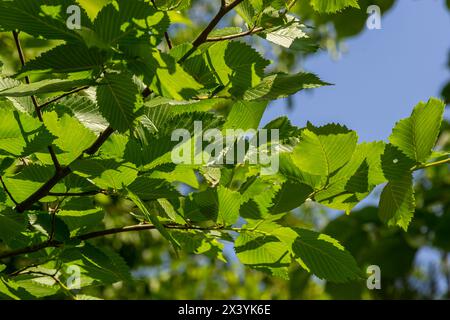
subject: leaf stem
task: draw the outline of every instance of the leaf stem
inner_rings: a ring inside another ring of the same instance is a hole
[[[44,103],[38,107],[39,109],[40,110],[41,110],[47,106],[60,100],[66,97],[79,92],[85,90],[89,88],[89,86],[86,86],[78,88],[54,98]]]
[[[206,40],[206,42],[216,42],[221,41],[230,40],[246,36],[255,34],[260,32],[264,30],[264,28],[260,27],[255,27],[251,29],[240,33],[230,35],[213,37],[208,37]]]
[[[18,205],[18,203],[12,195],[8,189],[2,177],[0,175],[0,182],[4,190],[8,196],[15,205]]]
[[[415,171],[432,167],[434,167],[445,164],[450,163],[450,158],[446,158],[448,159],[445,159],[438,161],[424,164],[415,166],[412,170]]]

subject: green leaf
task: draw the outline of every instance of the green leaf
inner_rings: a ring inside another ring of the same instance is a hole
[[[214,75],[218,84],[224,87],[232,87],[228,90],[235,96],[241,96],[246,90],[256,86],[264,75],[264,69],[268,66],[269,61],[265,59],[251,47],[241,42],[231,41],[232,42],[222,41],[211,46],[204,54],[206,62]]]
[[[127,53],[129,57],[128,68],[136,74],[143,76],[144,83],[148,84],[152,90],[162,96],[179,100],[185,100],[195,96],[202,86],[177,63],[173,57],[147,45],[136,46],[130,47]]]
[[[30,241],[25,234],[27,224],[24,216],[18,216],[12,210],[0,208],[0,239],[6,244],[12,248],[18,248],[26,246]]]
[[[101,116],[98,105],[91,98],[84,96],[76,95],[72,95],[69,97],[64,98],[54,105],[56,110],[63,108],[70,114],[77,119],[83,125],[87,128],[96,133],[100,133],[104,131],[109,125],[107,121]]]
[[[128,196],[135,204],[144,215],[148,221],[150,221],[161,234],[165,238],[173,245],[175,249],[179,248],[179,243],[167,229],[162,225],[156,212],[147,207],[147,206],[139,197],[129,190],[128,191]]]
[[[0,96],[11,97],[23,97],[47,93],[66,92],[71,91],[75,89],[89,85],[94,85],[94,81],[90,79],[78,79],[74,80],[68,79],[52,79],[48,80],[44,80],[36,82],[29,84],[21,84],[15,87],[8,89],[0,91]]]
[[[267,40],[273,43],[281,46],[287,48],[295,50],[311,51],[315,51],[319,46],[313,42],[305,31],[306,26],[293,16],[287,14],[287,21],[283,25],[274,27],[266,30],[258,34]]]
[[[335,13],[344,9],[348,7],[359,8],[358,1],[359,0],[311,0],[311,4],[313,8],[317,11],[321,13]]]
[[[407,231],[410,222],[411,222],[415,209],[415,204],[414,193],[411,174],[409,174],[400,179],[390,181],[384,188],[380,198],[379,209],[379,215],[381,220],[385,222],[390,226],[398,226]]]
[[[95,69],[96,68],[100,68],[105,60],[105,55],[96,49],[90,49],[81,44],[64,44],[56,47],[42,54],[38,57],[26,63],[26,65],[20,70],[20,76],[23,76],[36,73],[69,73]]]
[[[299,207],[307,200],[314,190],[311,186],[302,183],[287,181],[282,186],[280,190],[273,201],[274,206],[270,209],[271,213],[284,213]]]
[[[93,29],[102,41],[112,46],[119,44],[124,45],[132,45],[138,42],[146,43],[150,42],[155,46],[159,43],[168,27],[170,22],[166,13],[156,10],[148,1],[132,0],[116,0],[106,6],[100,11],[95,20]]]
[[[115,190],[120,190],[125,186],[130,185],[137,177],[138,172],[135,165],[128,163],[120,163],[112,159],[86,159],[84,160],[78,160],[71,165],[72,170],[80,176],[87,178],[100,188],[105,189],[111,188]]]
[[[162,198],[167,199],[171,199],[178,198],[180,194],[171,184],[163,180],[159,179],[151,178],[146,176],[142,176],[137,178],[133,183],[128,186],[128,189],[141,199],[146,201],[159,199]]]
[[[14,111],[9,111],[1,110],[2,114],[0,118],[0,154],[8,154],[19,157],[20,156],[26,156],[38,151],[43,150],[52,143],[53,137],[38,120],[27,114]]]
[[[361,272],[352,256],[338,241],[327,235],[304,229],[296,228],[279,228],[273,232],[284,244],[288,246],[289,250],[299,264],[306,270],[314,274],[319,278],[338,283],[345,282],[352,280],[361,279]]]
[[[27,113],[32,114],[35,110],[35,108],[32,100],[31,97],[7,97],[8,100],[12,102],[13,105],[18,111]],[[19,81],[14,79],[4,78],[0,78],[0,92],[6,89],[8,89],[16,87],[20,85],[22,83]]]
[[[328,176],[346,164],[350,160],[357,145],[357,136],[355,132],[351,131],[347,133],[318,134],[306,128],[302,133],[300,143],[294,148],[293,159],[294,163],[302,170],[314,175]]]
[[[257,129],[259,125],[263,115],[267,107],[267,102],[259,102],[241,101],[237,101],[232,107],[230,112],[224,125],[224,129],[239,129],[244,130],[253,129]]]
[[[287,276],[287,267],[291,264],[291,259],[288,248],[285,243],[284,243],[274,236],[255,233],[249,231],[240,233],[234,244],[235,251],[238,258],[242,263],[250,267],[263,271],[268,271],[272,273],[285,274],[285,279]]]
[[[231,225],[237,222],[239,215],[239,210],[241,203],[241,195],[239,192],[231,190],[222,186],[217,187],[218,207],[218,223],[225,225]]]
[[[398,122],[394,128],[392,134],[389,139],[392,145],[396,146],[405,154],[412,159],[419,163],[427,161],[431,154],[432,150],[436,143],[442,121],[445,104],[441,100],[435,99],[431,99],[426,103],[422,102],[417,105],[409,118],[404,119]]]
[[[291,75],[280,73],[271,75],[264,78],[259,84],[252,88],[247,90],[244,94],[244,100],[273,100],[287,97],[302,90],[316,88],[323,86],[329,85],[331,84],[321,81],[315,74],[301,72],[301,73]]]
[[[133,81],[131,75],[123,73],[119,74],[113,74],[107,73],[100,83],[100,86],[97,87],[97,100],[101,114],[107,120],[108,120],[112,127],[120,132],[125,132],[133,127],[133,123],[137,115],[136,111],[141,107],[141,98],[137,87]]]
[[[60,164],[67,165],[77,159],[83,152],[86,149],[96,140],[95,134],[81,124],[77,119],[65,114],[60,119],[55,112],[43,113],[44,122],[47,129],[56,139],[53,143],[58,147],[57,156]]]
[[[66,21],[69,17],[66,11],[69,6],[78,4],[73,0],[41,0],[37,1],[21,0],[16,0],[12,1],[0,1],[0,26],[5,30],[21,30],[35,37],[42,36],[48,39],[61,39],[71,41],[79,41],[80,38],[75,31],[71,30],[67,27]],[[90,21],[84,10],[80,10],[81,15],[80,19],[86,26],[90,25]]]
[[[18,173],[14,175],[8,175],[4,177],[5,183],[10,191],[14,196],[15,200],[19,202],[23,201],[35,192],[46,182],[54,175],[54,170],[53,166],[45,166],[33,164],[26,166],[23,170]],[[49,198],[47,197],[40,200],[43,202],[48,202],[49,199],[54,201],[54,198]]]
[[[67,268],[77,266],[80,268],[81,276],[81,288],[95,284],[111,284],[120,281],[132,282],[132,278],[129,269],[124,260],[117,254],[108,249],[102,249],[86,243],[81,247],[76,247],[65,249],[60,255],[61,260],[62,260]]]

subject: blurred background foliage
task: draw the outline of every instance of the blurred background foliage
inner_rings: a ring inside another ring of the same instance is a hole
[[[352,254],[363,268],[372,265],[379,265],[382,271],[382,290],[368,290],[364,282],[339,285],[326,283],[293,266],[290,272],[290,280],[271,277],[263,273],[242,267],[235,258],[231,247],[225,249],[226,262],[212,260],[206,257],[174,252],[167,243],[157,232],[120,234],[96,240],[98,245],[108,246],[120,254],[131,268],[135,279],[134,283],[92,288],[84,293],[111,299],[446,299],[450,298],[450,165],[426,169],[416,177],[416,191],[417,205],[416,214],[408,233],[385,226],[379,222],[376,208],[369,206],[362,208],[348,216],[329,212],[317,205],[306,204],[286,217],[291,225],[314,227],[338,239]],[[349,8],[338,14],[319,15],[313,10],[308,1],[298,1],[292,10],[309,28],[310,35],[320,46],[319,50],[325,50],[336,57],[346,39],[360,34],[365,28],[367,7],[374,4],[380,6],[383,14],[389,11],[395,4],[395,0],[359,0],[361,9]],[[171,22],[170,37],[175,45],[193,39],[196,32],[200,32],[219,5],[221,1],[192,0],[192,6],[182,10],[170,12]],[[302,68],[302,62],[310,55],[315,54],[315,50],[301,52],[265,44],[256,37],[248,37],[243,41],[250,41],[275,62],[277,71],[298,70]],[[110,198],[99,197],[95,200],[106,208],[105,222],[106,226],[126,225],[130,216],[123,213],[127,204]],[[19,68],[19,61],[11,34],[0,33],[0,54],[4,72],[12,74]],[[28,60],[59,44],[23,35],[22,42]],[[78,0],[86,9],[92,19],[108,0]],[[450,146],[450,122],[443,126],[439,143],[440,147]],[[225,19],[221,22],[222,26],[243,25],[243,20],[233,16],[233,21]],[[442,96],[450,103],[450,81],[443,89]],[[22,259],[17,259],[17,269],[27,262]],[[450,11],[450,0],[446,1]],[[156,0],[156,4],[166,2]]]

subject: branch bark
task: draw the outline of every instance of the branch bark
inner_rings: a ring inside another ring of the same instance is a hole
[[[157,228],[151,224],[140,224],[136,225],[122,227],[103,230],[89,233],[71,238],[70,241],[84,241],[96,238],[117,234],[129,232],[136,232],[148,230],[154,230]],[[64,245],[62,242],[51,239],[45,242],[30,246],[18,249],[5,252],[0,255],[0,260],[17,256],[25,254],[32,253],[42,250],[46,248],[55,248],[60,247]],[[163,226],[167,229],[178,230],[197,230],[202,231],[221,230],[221,228],[205,228],[194,226],[184,225],[168,224]]]
[[[235,0],[235,1],[227,5],[225,1],[221,1],[221,6],[218,12],[206,27],[200,34],[192,43],[192,48],[177,62],[182,63],[190,56],[194,53],[199,46],[207,41],[209,35],[217,25],[224,16],[242,2],[244,0]]]

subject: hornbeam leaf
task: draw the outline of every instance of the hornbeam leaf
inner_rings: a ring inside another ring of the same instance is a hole
[[[119,44],[124,45],[132,45],[139,41],[143,43],[151,42],[151,44],[156,46],[162,38],[170,23],[170,21],[166,13],[157,10],[152,6],[150,2],[133,0],[117,0],[107,5],[100,11],[95,20],[93,29],[98,36],[105,42],[112,46]]]
[[[304,229],[296,228],[285,228],[274,229],[273,234],[288,246],[289,250],[299,264],[306,270],[320,278],[339,283],[346,282],[352,280],[361,279],[361,272],[355,260],[352,256],[338,241],[327,235]]]
[[[101,114],[110,123],[112,127],[120,132],[124,132],[133,127],[133,123],[137,115],[136,111],[141,107],[141,100],[138,88],[133,81],[131,75],[123,73],[119,74],[113,74],[107,73],[97,89],[97,100]]]
[[[252,129],[257,129],[264,113],[267,107],[267,102],[263,101],[261,102],[241,101],[237,101],[232,107],[230,112],[224,125],[224,129],[239,129],[243,130]]]
[[[275,27],[264,31],[257,34],[269,41],[280,46],[296,50],[311,51],[317,51],[318,45],[313,42],[305,31],[306,27],[305,25],[301,24],[299,20],[291,15],[287,15],[287,22],[280,26]]]
[[[69,73],[95,69],[96,68],[100,68],[105,60],[105,54],[94,48],[90,49],[82,44],[72,44],[67,44],[58,46],[42,54],[38,57],[26,63],[26,65],[20,70],[20,76],[36,73]]]
[[[432,98],[426,103],[422,102],[417,105],[414,109],[411,116],[398,122],[394,128],[392,134],[389,139],[392,144],[400,149],[405,154],[412,159],[419,163],[427,161],[430,156],[438,136],[443,116],[445,105],[443,101]]]
[[[352,131],[347,133],[321,135],[307,129],[302,132],[300,143],[295,147],[293,159],[295,164],[302,170],[314,175],[328,176],[338,169],[345,165],[351,158],[356,147],[357,143],[357,137],[356,133]]]
[[[301,73],[290,75],[282,73],[271,75],[263,79],[259,84],[252,88],[247,90],[244,94],[244,100],[273,100],[287,97],[299,91],[306,89],[318,88],[318,87],[330,85],[330,84],[322,81],[315,74],[301,72]]]
[[[407,231],[410,222],[413,216],[415,208],[415,204],[414,193],[411,174],[409,174],[400,179],[390,181],[385,187],[380,197],[379,210],[379,215],[382,221],[386,222],[390,226],[398,226]]]
[[[12,1],[0,1],[0,26],[5,30],[20,30],[37,37],[42,36],[48,39],[59,39],[71,41],[79,41],[80,39],[76,32],[68,28],[66,22],[69,16],[66,11],[71,5],[78,5],[76,1],[72,0],[41,0],[37,1],[21,0],[16,0]],[[90,20],[84,10],[80,10],[81,15],[80,20],[86,27],[90,27]]]
[[[95,83],[92,79],[78,79],[74,80],[68,79],[51,79],[49,80],[44,80],[36,82],[29,84],[21,84],[15,87],[8,89],[0,91],[0,96],[11,97],[24,97],[39,94],[49,93],[64,92],[70,91],[87,85],[94,85]]]
[[[317,11],[321,13],[335,13],[344,9],[348,7],[360,8],[359,7],[358,0],[311,0],[311,4],[313,8]]]
[[[175,249],[179,248],[180,246],[179,242],[175,239],[171,233],[167,231],[167,229],[163,226],[158,217],[156,212],[148,208],[147,204],[143,202],[140,198],[129,190],[128,191],[128,196],[135,204],[144,215],[156,228],[161,234],[165,238],[172,243]]]
[[[162,96],[179,100],[184,100],[195,96],[202,87],[192,76],[185,71],[176,62],[173,57],[162,52],[147,45],[131,46],[127,51],[127,55],[130,57],[128,63],[128,68],[138,75],[142,75],[144,83],[148,84],[152,90]]]
[[[71,167],[75,173],[90,180],[100,188],[105,189],[112,188],[116,190],[121,190],[125,186],[130,185],[137,177],[138,172],[137,171],[136,166],[130,163],[120,163],[112,159],[87,159],[83,160],[79,160],[73,163]]]
[[[224,87],[231,86],[229,90],[234,96],[241,96],[246,90],[258,85],[264,75],[264,69],[268,66],[269,61],[265,59],[251,47],[241,42],[234,41],[230,42],[222,41],[211,46],[204,54],[207,64],[216,78],[218,84]]]
[[[8,154],[16,156],[26,156],[38,151],[44,150],[53,141],[53,137],[37,119],[27,114],[16,111],[8,111],[0,109],[1,114],[0,119],[0,154]]]
[[[31,97],[7,97],[8,100],[12,102],[13,106],[19,111],[21,112],[25,112],[31,114],[35,111],[35,108],[32,100]],[[14,79],[6,78],[0,78],[0,92],[6,89],[10,89],[11,88],[16,87],[22,84],[23,83],[19,81]]]
[[[231,225],[237,222],[239,215],[239,209],[241,205],[242,197],[240,193],[236,191],[231,190],[222,186],[217,187],[218,209],[218,222],[225,225]]]
[[[86,149],[96,140],[96,135],[87,128],[82,125],[77,119],[65,114],[60,119],[55,112],[43,113],[44,122],[47,129],[52,135],[56,137],[55,144],[62,153],[57,152],[60,164],[67,165],[79,157],[83,152]]]

